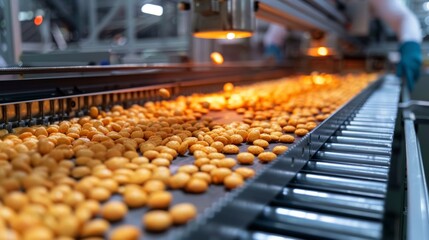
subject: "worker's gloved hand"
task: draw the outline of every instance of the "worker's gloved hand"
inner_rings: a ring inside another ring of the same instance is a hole
[[[282,64],[284,61],[285,56],[282,48],[276,45],[272,44],[265,47],[264,54],[265,58],[270,58],[274,59],[277,64]]]
[[[420,74],[420,70],[422,62],[422,56],[421,47],[419,43],[412,41],[408,41],[401,44],[399,50],[401,57],[401,59],[397,67],[397,75],[400,77],[405,78],[408,87],[411,92],[414,88],[415,83],[418,79]]]

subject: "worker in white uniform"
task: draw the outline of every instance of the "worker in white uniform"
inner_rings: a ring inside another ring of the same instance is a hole
[[[416,80],[418,80],[422,61],[421,45],[422,35],[419,22],[416,17],[402,1],[398,0],[369,0],[370,5],[376,15],[383,21],[392,28],[396,34],[400,44],[399,51],[401,59],[397,67],[397,76],[406,78],[408,89],[413,90]],[[284,58],[282,49],[286,36],[287,31],[284,27],[277,25],[270,25],[269,29],[264,37],[265,54],[272,56],[279,62]]]

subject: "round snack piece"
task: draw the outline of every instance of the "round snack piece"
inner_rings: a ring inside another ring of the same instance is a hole
[[[309,122],[305,124],[305,128],[309,131],[310,131],[318,126],[317,125],[315,122]]]
[[[243,185],[244,183],[243,177],[239,174],[235,174],[235,173],[233,174],[228,175],[230,176],[225,177],[224,182],[225,187],[230,190],[238,187]]]
[[[264,163],[267,163],[272,161],[277,158],[277,155],[271,152],[263,152],[258,155],[259,160]]]
[[[223,89],[225,92],[229,92],[233,91],[234,87],[234,85],[232,83],[228,82],[229,83],[225,83],[223,87]]]
[[[205,172],[196,172],[198,173],[194,173],[192,176],[192,178],[196,178],[201,179],[207,182],[207,184],[210,184],[211,182],[211,178],[210,174],[209,174]]]
[[[277,145],[279,146],[275,146],[272,151],[274,153],[277,155],[279,155],[283,153],[288,150],[288,147],[286,146]]]
[[[178,189],[183,188],[185,187],[187,183],[191,178],[188,173],[183,172],[179,172],[169,178],[168,183],[170,188],[174,189]]]
[[[101,214],[106,220],[113,221],[117,221],[123,219],[126,214],[127,214],[128,210],[126,205],[122,202],[114,201],[115,202],[110,202],[105,204],[102,208],[101,210]]]
[[[187,192],[194,193],[201,193],[205,192],[208,188],[208,185],[206,181],[198,178],[193,178],[187,183],[185,188]]]
[[[157,209],[163,209],[168,208],[172,200],[172,194],[169,192],[165,191],[161,191],[159,192],[155,192],[151,194],[150,194],[148,199],[147,204],[150,208]]]
[[[171,162],[167,159],[163,158],[156,158],[152,160],[151,163],[157,166],[162,166],[166,167],[170,166]]]
[[[254,141],[253,140],[253,145],[259,146],[263,148],[267,148],[269,145],[268,141],[262,139],[258,139]]]
[[[17,211],[27,205],[29,201],[27,195],[17,191],[7,194],[4,198],[3,197],[5,206],[6,206],[16,211]]]
[[[241,135],[237,134],[234,134],[230,136],[230,140],[232,144],[238,145],[242,143],[243,141],[243,137]]]
[[[103,236],[106,231],[107,231],[109,227],[109,223],[106,220],[102,219],[94,219],[84,224],[81,230],[80,236],[83,237],[90,237]]]
[[[283,131],[285,131],[287,133],[293,133],[296,129],[296,127],[290,125],[288,126],[283,127]]]
[[[169,98],[171,96],[169,91],[167,89],[163,88],[159,89],[159,92],[158,92],[161,97],[164,98]]]
[[[280,136],[279,141],[285,143],[292,143],[296,140],[295,139],[293,136],[289,135],[285,134],[287,135],[284,135]]]
[[[213,159],[224,159],[225,157],[225,155],[221,153],[219,153],[215,152],[217,153],[212,153],[208,154],[208,159],[212,160]]]
[[[226,158],[219,160],[219,161],[216,165],[217,167],[222,168],[233,168],[236,164],[236,160],[232,158]]]
[[[226,176],[230,175],[233,172],[230,169],[226,168],[216,168],[210,172],[212,178],[212,182],[215,184],[222,184]]]
[[[145,205],[147,201],[148,197],[146,193],[142,190],[138,189],[139,190],[135,189],[137,190],[126,191],[123,195],[124,202],[130,207],[132,208],[141,207]]]
[[[54,235],[52,231],[48,228],[43,226],[37,226],[33,227],[29,228],[31,229],[26,229],[23,235],[23,240],[31,240],[38,239],[49,240],[54,239]],[[6,238],[0,238],[3,239],[8,239],[6,240],[13,239],[8,237],[10,236],[6,236]],[[1,237],[3,237],[4,236],[0,236]]]
[[[258,155],[264,151],[264,149],[262,147],[253,145],[254,146],[249,146],[247,150],[254,155]]]
[[[178,168],[178,172],[183,172],[188,174],[192,174],[196,172],[198,172],[198,167],[194,165],[188,164],[190,165],[185,165],[181,166]]]
[[[210,159],[206,158],[198,158],[200,159],[196,159],[194,162],[194,165],[198,167],[200,167],[206,164],[209,164],[210,163]]]
[[[247,140],[247,142],[252,142],[258,139],[260,139],[260,134],[259,130],[254,130],[256,129],[252,130],[248,133]]]
[[[169,210],[171,216],[174,224],[175,224],[179,225],[184,224],[195,218],[197,214],[197,210],[195,206],[193,204],[187,203],[182,203],[174,206]]]
[[[212,170],[217,168],[217,166],[212,164],[205,164],[201,166],[200,169],[203,172],[210,173]]]
[[[150,194],[151,193],[159,191],[164,191],[165,189],[165,185],[162,181],[153,179],[154,180],[150,180],[145,183],[143,189],[145,192]]]
[[[92,199],[96,200],[100,202],[105,201],[109,199],[111,195],[110,191],[105,188],[101,187],[96,187],[92,189],[91,189],[90,193],[89,198]]]
[[[111,232],[109,239],[112,240],[138,240],[140,236],[140,231],[135,226],[129,225],[124,225],[116,228]]]
[[[254,163],[254,158],[255,158],[253,154],[251,153],[246,152],[242,152],[237,155],[237,161],[241,164],[248,164],[250,165]]]
[[[99,111],[97,107],[94,106],[90,108],[89,114],[91,118],[97,118],[99,114]]]
[[[243,178],[247,180],[248,179],[254,176],[255,174],[255,170],[252,169],[247,167],[240,167],[235,170],[235,173],[240,174]]]
[[[167,230],[172,224],[172,218],[168,212],[167,211],[159,210],[155,210],[147,213],[143,216],[143,223],[145,227],[148,231],[159,232],[161,232]]]
[[[239,153],[239,149],[236,145],[230,144],[226,145],[225,145],[223,149],[223,153],[230,154],[235,154]]]
[[[296,135],[301,137],[306,135],[306,133],[307,135],[309,131],[306,129],[299,129],[295,130],[295,133]]]

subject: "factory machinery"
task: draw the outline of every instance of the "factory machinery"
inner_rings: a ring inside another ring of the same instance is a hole
[[[191,202],[197,206],[200,215],[185,227],[175,227],[163,233],[144,232],[144,239],[399,239],[403,237],[403,225],[407,226],[409,239],[419,239],[427,233],[427,191],[419,148],[415,134],[412,110],[427,107],[409,101],[401,104],[401,81],[393,75],[381,75],[378,79],[345,104],[308,134],[289,146],[289,150],[271,164],[254,164],[257,175],[242,187],[230,192],[219,186],[212,185],[206,194],[196,195],[173,191],[174,199],[180,202]],[[160,88],[168,89],[174,97],[196,93],[206,93],[220,91],[225,82],[230,82],[237,86],[241,86],[268,79],[273,79],[293,74],[289,69],[264,66],[245,67],[238,65],[227,65],[215,67],[204,66],[158,65],[148,66],[128,65],[128,66],[2,69],[2,73],[23,79],[2,81],[1,95],[1,128],[11,131],[16,127],[51,124],[65,119],[87,115],[91,106],[106,110],[117,104],[127,107],[161,99],[157,93]],[[147,209],[139,208],[130,211],[124,220],[113,225],[120,225],[125,223],[141,226],[141,217]],[[171,169],[192,161],[190,155],[174,161]]]

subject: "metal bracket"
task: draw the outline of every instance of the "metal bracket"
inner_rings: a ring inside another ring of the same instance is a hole
[[[423,124],[429,124],[429,101],[411,100],[410,100],[400,103],[399,104],[399,108],[404,110],[403,111],[403,118],[411,120],[418,124],[422,123]]]

